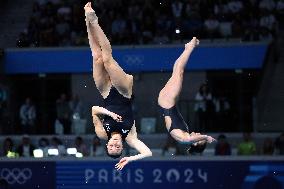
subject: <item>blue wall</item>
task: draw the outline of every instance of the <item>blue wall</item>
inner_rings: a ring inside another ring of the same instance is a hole
[[[4,64],[5,62],[5,70],[7,74],[28,73],[89,73],[92,69],[92,63],[91,54],[89,48],[52,48],[50,49],[9,49],[5,51]],[[203,46],[196,49],[193,53],[189,63],[186,69],[193,70],[203,70],[226,69],[261,69],[267,49],[267,44],[247,44],[239,45],[231,45],[211,47]],[[153,47],[113,48],[113,55],[117,62],[128,72],[153,71],[171,71],[173,64],[183,50],[183,46],[169,47]]]
[[[143,161],[133,162],[128,165],[121,171],[114,170],[115,161],[75,161],[41,162],[0,162],[0,174],[2,179],[6,180],[9,184],[9,189],[26,189],[30,188],[51,189],[92,189],[96,188],[101,189],[148,189],[152,188],[173,189],[173,188],[184,189],[188,188],[195,189],[265,189],[284,189],[284,161],[180,161],[176,160],[170,161]]]
[[[53,189],[55,188],[56,180],[56,174],[55,163],[53,162],[31,162],[33,161],[25,162],[19,162],[21,161],[14,162],[10,161],[4,162],[6,161],[1,161],[0,164],[0,175],[1,183],[3,183],[3,179],[6,183],[8,185],[8,189]],[[6,187],[0,185],[0,189],[6,189]]]

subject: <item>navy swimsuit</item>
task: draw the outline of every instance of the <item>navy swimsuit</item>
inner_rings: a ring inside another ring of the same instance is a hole
[[[181,114],[178,109],[176,105],[169,109],[161,108],[163,107],[159,106],[162,117],[168,116],[170,117],[172,122],[170,127],[168,131],[169,133],[174,129],[178,129],[182,130],[186,132],[188,132],[187,127],[188,129],[188,127]]]
[[[130,131],[134,123],[134,118],[132,110],[132,100],[133,102],[132,96],[130,99],[125,97],[119,93],[117,89],[115,87],[111,87],[109,94],[106,99],[102,100],[104,101],[104,105],[106,109],[119,115],[122,117],[122,122],[118,122],[113,119],[109,116],[105,116],[103,124],[103,126],[106,132],[109,139],[111,138],[111,133],[116,132],[120,133],[122,136],[122,138],[124,141]]]

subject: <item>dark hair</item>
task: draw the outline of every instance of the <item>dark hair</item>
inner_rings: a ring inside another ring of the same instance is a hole
[[[14,146],[13,140],[12,139],[8,137],[8,138],[5,139],[3,143],[4,143],[3,146],[4,155],[7,155],[8,153],[8,151],[12,151]],[[9,144],[10,142],[10,146],[9,147],[6,145],[8,141]]]
[[[203,143],[205,144],[190,145],[189,149],[187,150],[189,154],[192,154],[201,153],[205,150],[207,143]]]
[[[8,138],[5,138],[4,143],[9,142],[11,145],[12,147],[14,145],[13,141],[10,137],[6,137]]]
[[[199,92],[201,95],[207,95],[209,93],[209,89],[207,84],[203,83],[204,84],[201,84],[199,88]],[[204,94],[202,88],[205,87],[206,89],[205,94]]]
[[[117,154],[109,154],[107,147],[108,146],[105,146],[106,154],[110,157],[114,159],[115,159],[119,158],[122,154],[122,150],[121,153]]]
[[[62,145],[63,144],[61,140],[59,138],[55,137],[54,136],[51,140],[55,142],[59,145]]]
[[[76,141],[83,142],[83,138],[79,136],[75,138]]]
[[[46,138],[43,137],[39,139],[41,140],[38,141],[40,147],[41,143],[42,142],[43,142],[47,145],[45,146],[49,146],[49,140]]]

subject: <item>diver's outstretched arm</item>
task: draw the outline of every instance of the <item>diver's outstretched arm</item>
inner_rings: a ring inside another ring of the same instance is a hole
[[[152,156],[152,152],[151,151],[142,141],[138,139],[137,135],[136,128],[137,127],[133,126],[130,132],[128,137],[126,138],[126,142],[127,142],[129,146],[135,149],[140,153],[138,154],[133,156],[127,157],[122,158],[116,165],[116,169],[121,170],[122,170],[125,165],[132,161],[134,161],[148,157]]]

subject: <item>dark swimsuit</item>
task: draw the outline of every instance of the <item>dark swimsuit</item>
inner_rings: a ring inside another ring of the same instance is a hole
[[[118,122],[113,119],[109,116],[105,116],[103,124],[103,126],[106,132],[109,139],[111,138],[111,133],[116,132],[120,133],[122,136],[122,138],[124,141],[130,131],[134,123],[134,118],[132,110],[132,100],[133,102],[132,95],[130,99],[125,97],[119,93],[119,92],[115,87],[111,87],[109,94],[103,101],[104,101],[104,106],[106,109],[119,115],[122,117],[122,122]]]
[[[169,133],[174,129],[178,129],[182,130],[186,132],[190,132],[188,130],[188,126],[184,120],[176,105],[169,109],[161,108],[163,107],[159,106],[162,117],[168,116],[170,117],[172,122],[170,127],[168,131]]]

